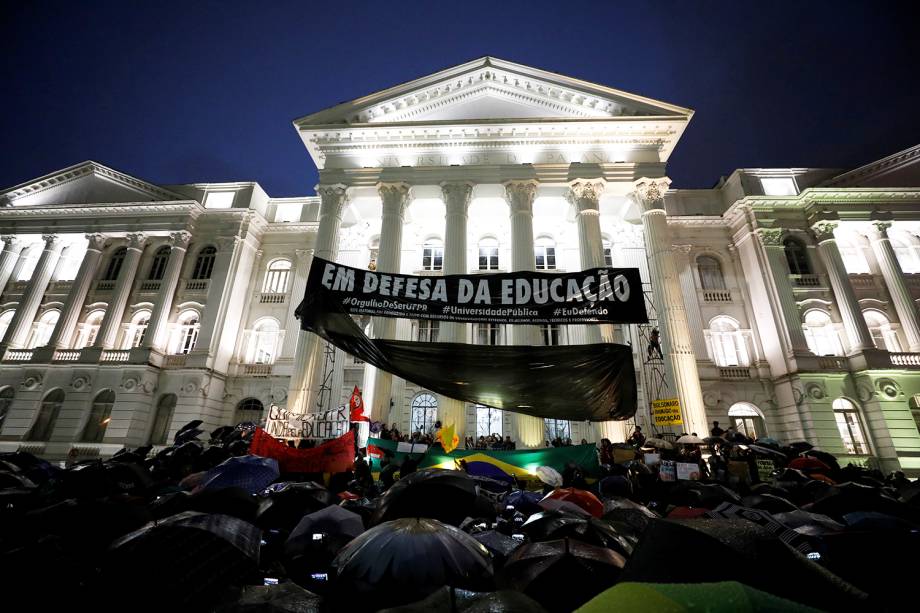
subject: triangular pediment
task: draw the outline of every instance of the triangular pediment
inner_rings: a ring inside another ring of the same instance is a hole
[[[41,206],[59,204],[84,204],[146,202],[181,200],[186,199],[175,192],[115,170],[95,162],[87,161],[21,184],[0,192],[4,206]]]
[[[692,110],[592,83],[491,57],[485,57],[312,114],[295,121],[297,128],[308,130],[320,126],[344,126],[488,121],[505,119],[512,120],[597,120],[633,117],[665,118],[678,116],[690,118]]]

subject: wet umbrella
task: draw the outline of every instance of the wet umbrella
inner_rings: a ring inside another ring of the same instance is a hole
[[[493,592],[475,592],[445,586],[437,590],[423,600],[407,605],[379,610],[378,613],[545,613],[545,609],[538,603],[522,593],[512,590],[500,590]]]
[[[538,504],[543,497],[540,493],[523,490],[515,490],[508,494],[504,500],[504,504],[512,506],[518,511],[528,515],[541,511],[541,509]]]
[[[0,474],[0,489],[14,488],[33,489],[37,487],[29,478],[16,472],[2,471]]]
[[[335,505],[325,508],[305,516],[296,527],[284,544],[284,565],[292,579],[304,586],[320,593],[325,593],[329,586],[323,577],[328,578],[333,571],[332,562],[336,555],[353,539],[364,531],[361,516]]]
[[[355,513],[361,517],[365,525],[370,525],[373,514],[377,507],[377,501],[380,499],[370,499],[366,497],[352,500],[347,499],[340,502],[338,506]]]
[[[700,585],[687,584],[643,583],[626,582],[618,584],[595,597],[579,609],[577,613],[606,613],[610,611],[665,611],[672,613],[699,611],[751,612],[794,613],[818,613],[818,610],[733,581]]]
[[[554,511],[548,511],[533,515],[521,526],[521,531],[527,535],[530,540],[536,542],[558,540],[564,538],[570,538],[588,544],[611,548],[626,556],[631,554],[635,541],[628,536],[620,534],[611,523],[591,517],[578,517]]]
[[[25,452],[18,451],[16,452],[0,453],[0,459],[18,468],[20,473],[28,478],[37,484],[42,483],[50,478],[57,476],[61,471],[61,469],[44,460]]]
[[[541,466],[536,469],[536,475],[543,483],[552,487],[561,487],[563,484],[563,479],[561,474],[553,468],[548,466]]]
[[[681,444],[705,444],[705,441],[701,438],[697,436],[693,435],[685,435],[680,437],[676,441],[676,443]]]
[[[733,491],[726,487],[719,484],[711,484],[694,481],[682,481],[669,492],[668,500],[671,504],[682,506],[703,507],[712,508],[723,502],[729,502],[740,503],[740,497]]]
[[[806,474],[812,471],[825,473],[830,471],[831,467],[815,457],[809,457],[797,457],[790,461],[787,466],[792,469],[796,469],[805,472]]]
[[[226,589],[257,569],[259,559],[260,531],[253,525],[234,517],[186,512],[146,526],[114,541],[100,581],[107,589],[98,591],[121,605],[126,602],[138,603],[151,609],[165,602],[175,608],[204,610]]]
[[[429,518],[402,518],[377,525],[349,543],[334,560],[333,567],[337,569],[336,586],[342,596],[353,602],[372,602],[379,608],[418,601],[444,585],[473,590],[489,590],[493,584],[491,563],[487,549],[469,535],[454,527]]]
[[[780,460],[785,462],[787,458],[785,454],[777,450],[770,447],[754,444],[747,446],[749,450],[755,454],[773,459]]]
[[[652,447],[662,449],[675,449],[674,444],[666,440],[659,438],[650,438],[645,441],[644,446],[648,447]]]
[[[459,525],[467,516],[478,516],[475,512],[477,499],[475,482],[465,472],[429,468],[412,473],[400,479],[381,497],[378,507],[373,516],[372,523],[376,524],[402,517],[428,517],[454,525]]]
[[[737,581],[772,594],[826,610],[851,610],[865,603],[866,595],[796,552],[764,528],[743,519],[712,519],[699,518],[687,520],[655,519],[643,534],[621,577],[622,581],[674,583],[705,583],[723,581]],[[674,555],[684,551],[688,555]],[[703,559],[716,563],[702,563]]]
[[[915,516],[915,511],[903,503],[882,493],[878,489],[855,483],[849,482],[842,484],[828,487],[812,504],[804,508],[810,512],[824,514],[836,519],[841,519],[845,514],[858,511],[874,511],[898,517],[912,521]]]
[[[873,511],[861,511],[844,514],[842,518],[846,523],[849,529],[867,531],[884,531],[888,530],[905,531],[918,530],[919,526],[915,523],[901,518]]]
[[[256,498],[246,490],[236,487],[228,487],[216,489],[207,489],[199,491],[186,499],[186,508],[181,510],[197,511],[204,513],[220,513],[233,516],[248,522],[255,522],[259,506]]]
[[[785,498],[770,494],[753,494],[742,499],[742,505],[746,507],[763,510],[772,513],[788,512],[797,510],[797,506]]]
[[[544,497],[543,501],[552,500],[557,500],[572,503],[595,517],[600,517],[603,515],[604,507],[602,502],[592,493],[588,491],[571,487],[569,488],[558,488],[548,494]]]
[[[605,498],[613,496],[624,497],[631,495],[633,490],[632,483],[628,477],[621,475],[614,475],[603,478],[599,483],[598,487],[601,494]]]
[[[709,510],[704,507],[698,507],[678,506],[671,509],[666,516],[671,519],[690,519],[707,516]]]
[[[204,433],[204,430],[198,428],[204,422],[201,420],[193,420],[178,430],[174,436],[174,445],[180,445],[187,442],[195,441],[200,434]]]
[[[770,437],[762,437],[755,440],[757,445],[779,448],[781,444],[777,439]]]
[[[500,585],[525,593],[551,611],[571,611],[617,581],[626,562],[624,557],[609,549],[593,546],[569,539],[526,544],[518,549],[508,560],[500,574]]]
[[[828,516],[800,510],[773,514],[776,520],[802,534],[813,536],[820,536],[824,534],[841,531],[845,528],[844,524],[835,521]]]
[[[814,448],[813,445],[805,441],[797,441],[789,444],[788,447],[796,453],[802,453],[810,450]]]
[[[497,563],[501,564],[519,547],[524,543],[522,539],[513,537],[494,530],[488,530],[472,534],[473,538],[483,545],[495,558]]]
[[[313,534],[344,535],[353,538],[359,536],[364,530],[364,525],[361,516],[342,507],[333,505],[314,512],[304,516],[291,533],[288,542],[292,543],[304,539],[313,540]]]
[[[204,489],[217,489],[225,487],[237,487],[245,490],[253,494],[260,492],[279,477],[280,473],[277,460],[258,456],[241,456],[229,458],[219,465],[208,471],[199,488]]]
[[[572,502],[551,498],[546,498],[540,501],[539,506],[543,511],[549,511],[558,512],[569,515],[583,517],[592,517],[591,513]]]
[[[839,464],[835,456],[829,453],[816,449],[811,449],[803,453],[807,456],[816,458],[828,465],[835,471],[841,470]]]
[[[287,482],[273,484],[260,497],[259,507],[256,523],[263,528],[275,528],[291,532],[304,515],[338,503],[338,498],[322,486],[312,482]]]
[[[321,597],[291,582],[285,582],[272,585],[257,586],[249,585],[244,587],[240,596],[236,602],[215,609],[214,613],[314,613],[320,610],[322,599]]]
[[[609,512],[616,509],[626,509],[638,511],[650,518],[657,518],[659,515],[642,504],[635,502],[627,498],[619,497],[610,497],[605,499],[604,504],[604,509],[605,513]]]
[[[712,436],[702,439],[705,443],[711,446],[721,445],[722,446],[730,446],[734,444],[721,437],[716,437]]]

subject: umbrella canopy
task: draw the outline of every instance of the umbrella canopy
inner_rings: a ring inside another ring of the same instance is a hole
[[[761,437],[755,440],[757,445],[780,448],[781,444],[777,439],[770,437]]]
[[[477,494],[475,482],[465,472],[430,468],[412,473],[398,480],[381,498],[372,520],[372,525],[403,517],[426,517],[439,520],[452,525],[459,525],[467,516],[475,516]]]
[[[812,536],[820,536],[824,534],[836,532],[844,530],[845,525],[835,521],[827,516],[800,510],[778,513],[772,515],[776,520],[800,533]]]
[[[523,544],[522,540],[515,538],[494,530],[488,530],[472,534],[473,538],[483,545],[493,556],[497,562],[502,563],[519,547]]]
[[[245,490],[252,494],[260,492],[279,477],[280,473],[277,459],[251,456],[232,457],[208,471],[203,480],[200,489],[216,489],[226,487],[237,487]]]
[[[674,449],[674,444],[666,440],[659,438],[647,438],[643,445],[647,447],[652,447],[662,449]]]
[[[903,531],[908,531],[917,530],[919,526],[915,523],[906,520],[901,518],[873,511],[861,511],[844,514],[842,518],[850,529],[854,530],[873,531],[884,531],[888,530]]]
[[[547,542],[529,543],[521,547],[509,558],[500,575],[500,585],[524,592],[550,611],[571,611],[617,581],[626,562],[624,557],[609,549],[594,546],[568,539]]]
[[[675,441],[679,444],[705,444],[705,441],[701,438],[697,436],[691,435],[685,435],[680,437]]]
[[[670,613],[690,612],[703,610],[712,613],[739,613],[747,611],[762,613],[811,613],[819,610],[750,587],[734,581],[716,583],[694,584],[663,584],[626,582],[618,584],[597,596],[578,609],[576,613],[606,613],[610,611],[660,611]]]
[[[915,516],[915,511],[903,503],[882,493],[879,489],[851,482],[830,486],[818,496],[815,502],[807,506],[806,511],[827,515],[835,519],[842,519],[845,514],[860,511],[874,511],[912,521]]]
[[[594,494],[588,491],[569,487],[571,488],[557,488],[545,496],[543,500],[558,500],[572,503],[595,517],[602,517],[604,510],[604,505]]]
[[[258,568],[261,532],[253,525],[234,517],[187,512],[148,525],[116,540],[112,545],[101,581],[115,602],[168,602],[177,608],[202,610],[216,600],[223,591]]]
[[[540,501],[539,506],[543,511],[554,511],[573,516],[588,517],[593,516],[589,512],[574,503],[569,501],[551,498],[546,498]]]
[[[817,458],[805,456],[795,458],[789,462],[788,467],[794,469],[800,470],[806,473],[812,471],[825,473],[830,471],[831,467]]]
[[[552,487],[561,487],[563,484],[563,479],[561,474],[553,468],[548,466],[541,466],[536,469],[536,475],[543,483]]]
[[[238,601],[216,609],[214,613],[310,613],[320,610],[321,597],[291,582],[286,582],[273,585],[257,586],[248,585],[244,587]]]
[[[353,602],[374,602],[376,607],[384,607],[413,602],[427,596],[443,585],[474,590],[486,590],[492,586],[492,566],[487,549],[469,535],[454,527],[432,519],[422,518],[403,518],[386,522],[374,527],[349,543],[334,560],[333,566],[337,571],[337,587]]]
[[[785,498],[779,496],[763,493],[765,494],[754,494],[743,498],[742,501],[743,506],[756,509],[764,510],[770,513],[777,513],[794,511],[798,509],[794,504]]]
[[[762,445],[753,444],[747,446],[750,451],[757,455],[779,460],[786,461],[786,455],[778,450]]]
[[[323,487],[313,482],[289,482],[280,484],[274,484],[262,494],[257,515],[256,522],[262,528],[274,528],[291,532],[300,521],[304,515],[338,503],[338,498]]]
[[[538,603],[522,593],[511,590],[501,590],[493,592],[475,592],[445,586],[437,590],[423,600],[407,605],[379,610],[378,613],[545,613],[545,609]]]
[[[504,504],[512,506],[519,512],[529,515],[540,511],[541,509],[538,504],[543,497],[540,493],[523,490],[515,490],[508,494],[504,499]]]
[[[703,439],[705,443],[711,446],[717,445],[730,446],[734,444],[724,438],[711,436]]]
[[[537,542],[557,540],[565,538],[573,539],[588,544],[610,548],[625,556],[631,555],[636,540],[620,534],[609,522],[589,517],[579,517],[552,511],[534,514],[521,528],[531,541]]]
[[[313,534],[342,535],[354,538],[360,535],[364,530],[364,525],[361,516],[340,506],[332,505],[304,516],[291,533],[288,539],[289,543],[304,539],[313,540]]]
[[[719,484],[710,484],[697,481],[681,481],[669,491],[668,500],[671,504],[679,506],[704,507],[713,508],[724,502],[740,503],[740,497],[733,491],[726,487]]]
[[[841,469],[835,456],[829,453],[816,449],[811,449],[804,452],[805,456],[817,458],[829,466],[836,471]]]

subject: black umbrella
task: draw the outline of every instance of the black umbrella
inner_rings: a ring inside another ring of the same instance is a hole
[[[545,511],[532,516],[524,524],[521,529],[533,542],[548,541],[570,538],[584,543],[613,549],[623,556],[629,556],[635,544],[634,539],[622,535],[608,522],[591,517],[573,515],[558,511]]]
[[[840,471],[840,466],[835,456],[829,453],[815,449],[811,449],[804,452],[804,456],[813,457],[820,460],[829,466],[835,471]]]
[[[754,494],[743,498],[741,504],[745,507],[768,511],[770,513],[778,513],[795,511],[798,507],[785,498],[770,494],[765,493],[761,494]]]
[[[299,523],[303,516],[331,505],[337,504],[340,499],[323,487],[313,482],[288,482],[272,484],[264,493],[259,503],[259,507],[256,518],[256,522],[260,527],[279,529],[289,532]]]
[[[384,493],[371,522],[376,524],[402,517],[427,517],[457,526],[468,516],[476,516],[477,496],[475,482],[465,472],[429,468],[415,472],[403,477]]]
[[[498,564],[503,564],[506,559],[519,547],[523,544],[523,539],[510,536],[494,530],[487,530],[471,534],[473,538],[483,545],[493,556]]]
[[[407,605],[379,610],[378,613],[545,613],[545,609],[538,603],[522,593],[511,590],[501,590],[493,592],[476,592],[448,587],[442,587],[423,600]]]
[[[350,602],[373,602],[378,608],[418,601],[444,585],[474,590],[488,590],[493,586],[492,567],[488,551],[471,536],[452,526],[427,518],[402,518],[377,525],[349,543],[334,560],[333,567],[337,569],[336,583],[339,594]]]
[[[259,505],[257,499],[247,491],[238,487],[227,487],[215,489],[204,489],[199,491],[186,500],[188,510],[206,513],[216,513],[230,515],[251,523],[255,523]]]
[[[898,500],[881,493],[878,489],[856,483],[849,482],[831,486],[818,497],[815,502],[804,508],[809,512],[827,515],[838,520],[848,513],[860,511],[873,511],[913,521],[917,515],[916,511]]]
[[[569,539],[526,544],[518,549],[508,560],[500,574],[500,585],[523,592],[551,611],[571,611],[616,582],[626,562],[624,557],[612,550],[583,543]]]
[[[787,447],[793,450],[796,454],[800,454],[810,450],[814,448],[813,445],[805,441],[797,441],[797,442],[788,443]]]
[[[682,481],[669,492],[668,502],[676,506],[684,506],[713,508],[724,502],[740,503],[740,498],[737,493],[719,484],[710,484],[697,481]]]
[[[372,517],[377,508],[379,498],[369,499],[371,498],[361,498],[357,499],[345,499],[338,504],[343,508],[360,515],[366,527],[371,524]]]
[[[322,598],[291,582],[285,582],[272,585],[256,586],[248,585],[244,587],[237,601],[215,609],[213,613],[309,613],[319,611],[322,602]]]
[[[652,522],[643,534],[620,580],[661,583],[700,583],[726,581],[737,581],[767,592],[824,610],[851,610],[865,605],[866,595],[793,550],[776,536],[760,526],[743,519],[712,519],[697,518],[685,520],[658,519]]]

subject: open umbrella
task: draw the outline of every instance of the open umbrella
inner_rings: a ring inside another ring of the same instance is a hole
[[[536,469],[536,475],[543,483],[552,487],[561,487],[563,484],[563,479],[561,474],[553,468],[548,466],[541,466]]]
[[[761,437],[755,440],[757,445],[779,448],[781,444],[777,439],[770,437]]]
[[[285,582],[272,585],[257,586],[251,585],[244,586],[239,599],[235,602],[217,608],[213,613],[312,613],[320,610],[322,600],[320,596],[314,594],[291,582]]]
[[[594,517],[600,517],[603,515],[604,507],[603,503],[592,493],[588,491],[569,487],[571,488],[558,488],[549,493],[544,497],[543,501],[554,500],[569,502],[579,507]]]
[[[111,547],[101,580],[106,587],[105,594],[115,602],[133,602],[152,607],[152,603],[169,602],[171,606],[186,610],[204,610],[226,589],[257,569],[259,558],[260,532],[255,526],[234,517],[187,512],[145,526],[116,540]]]
[[[592,517],[591,513],[574,503],[569,501],[551,498],[547,498],[540,501],[539,506],[544,511],[552,511],[574,516]]]
[[[829,453],[816,449],[811,449],[804,452],[805,456],[817,458],[829,466],[836,471],[841,469],[835,456]]]
[[[705,444],[705,441],[701,438],[697,436],[693,435],[685,435],[680,437],[676,441],[676,443],[681,444]]]
[[[830,471],[831,467],[817,458],[805,456],[795,458],[789,462],[787,466],[790,468],[800,470],[807,474],[811,472],[818,472],[825,473]]]
[[[454,527],[432,519],[422,518],[402,518],[377,525],[349,543],[334,560],[333,567],[337,569],[336,585],[342,596],[353,602],[372,602],[379,608],[412,602],[425,597],[443,585],[474,590],[491,589],[493,572],[488,550],[471,536]]]
[[[279,529],[291,532],[300,521],[304,515],[338,503],[338,498],[322,486],[312,482],[287,482],[279,484],[274,484],[261,495],[256,521],[259,526],[266,529],[271,528]]]
[[[752,444],[747,446],[750,451],[759,456],[768,457],[772,459],[781,460],[785,462],[787,458],[785,454],[773,448],[761,445]]]
[[[606,613],[610,611],[665,611],[669,613],[704,611],[711,613],[741,613],[745,611],[763,613],[817,613],[818,610],[733,581],[717,583],[691,584],[639,583],[631,582],[620,583],[597,596],[578,609],[576,613]]]
[[[814,448],[812,444],[805,441],[797,441],[795,442],[789,443],[788,447],[796,453],[802,453],[810,450]]]
[[[284,544],[284,566],[291,578],[299,584],[319,593],[325,593],[330,588],[326,581],[333,571],[332,562],[336,555],[354,538],[358,536],[364,531],[363,522],[360,516],[341,507],[333,505],[305,516],[298,524]]]
[[[713,508],[723,502],[740,503],[740,497],[732,490],[719,484],[712,484],[695,481],[681,481],[671,489],[668,495],[668,502],[680,506],[702,507]]]
[[[652,447],[662,449],[674,449],[674,444],[664,439],[658,438],[653,438],[647,438],[643,445],[647,447]]]
[[[817,536],[840,531],[845,529],[845,525],[834,520],[827,516],[800,510],[778,513],[773,514],[774,519],[802,534],[813,536]]]
[[[842,519],[845,514],[860,511],[874,511],[912,521],[915,516],[915,511],[900,501],[886,495],[875,488],[851,482],[847,482],[836,486],[830,486],[818,496],[815,502],[804,508],[810,512],[827,515],[835,519]]]
[[[266,487],[278,478],[280,474],[277,459],[249,455],[251,456],[232,457],[208,471],[199,487],[201,489],[216,489],[226,487],[237,487],[245,490],[252,494],[263,491]]]
[[[302,540],[316,540],[314,535],[342,535],[354,538],[360,535],[364,530],[364,525],[361,516],[340,506],[332,505],[304,516],[291,533],[288,539],[288,543],[296,543]]]
[[[533,515],[521,528],[522,532],[526,534],[530,540],[535,542],[548,541],[570,538],[585,543],[610,548],[625,556],[630,556],[636,540],[625,535],[621,535],[611,523],[591,517],[577,517],[557,512],[548,511]]]
[[[850,513],[844,514],[842,518],[846,523],[849,529],[854,530],[871,531],[875,532],[888,530],[901,531],[916,531],[920,526],[913,522],[897,517],[873,511],[859,511]]]
[[[500,590],[492,592],[475,592],[445,586],[437,590],[421,601],[397,607],[382,609],[377,613],[545,613],[545,609],[538,603],[522,593],[512,590]]]
[[[763,493],[765,494],[753,494],[742,499],[742,505],[745,507],[763,510],[772,513],[788,512],[797,510],[797,506],[785,498],[779,496]]]
[[[506,563],[500,574],[500,585],[524,592],[552,612],[571,611],[617,581],[626,562],[624,557],[609,549],[593,546],[569,539],[526,544],[515,551]]]
[[[472,534],[473,538],[483,545],[492,555],[498,564],[503,564],[506,559],[519,547],[523,544],[523,540],[502,533],[495,530],[488,530]]]
[[[403,517],[426,517],[439,520],[452,525],[459,525],[467,516],[475,516],[477,494],[475,482],[466,473],[459,471],[428,468],[410,474],[402,478],[389,488],[381,498],[372,520],[372,525]]]
[[[503,504],[512,506],[518,511],[528,515],[541,511],[541,509],[538,504],[543,497],[540,493],[523,490],[515,490],[510,493],[503,499]]]

